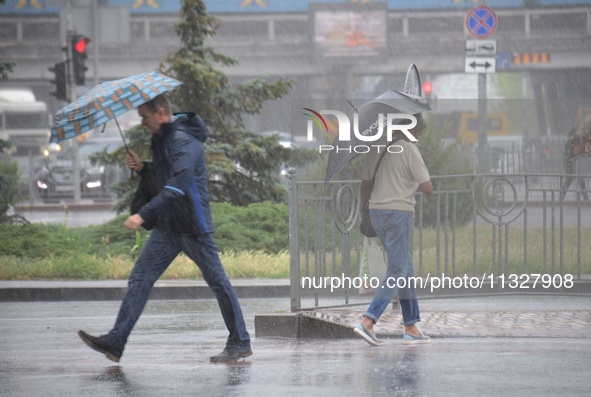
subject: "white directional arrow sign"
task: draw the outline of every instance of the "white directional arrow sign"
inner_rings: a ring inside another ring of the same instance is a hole
[[[465,57],[465,73],[496,73],[496,57]]]

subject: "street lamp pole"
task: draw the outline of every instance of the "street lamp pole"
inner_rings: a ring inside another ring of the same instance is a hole
[[[488,155],[487,144],[487,81],[485,73],[478,73],[478,118],[479,122],[478,127],[478,133],[479,173],[487,173],[490,168],[490,160]]]
[[[100,40],[99,35],[99,21],[98,4],[98,0],[93,0],[92,3],[93,27],[93,37],[94,41],[93,52],[93,58],[94,80],[94,84],[96,87],[99,83],[99,70],[98,72],[99,64],[99,44]]]
[[[70,0],[68,3],[66,40],[67,55],[68,67],[70,72],[69,75],[70,101],[72,102],[77,98],[76,83],[73,60],[73,52],[72,43],[76,33],[73,28],[72,15],[72,5]],[[80,165],[78,141],[77,139],[72,139],[73,164],[72,168],[73,178],[73,183],[74,203],[76,204],[80,203],[81,196],[80,181]]]

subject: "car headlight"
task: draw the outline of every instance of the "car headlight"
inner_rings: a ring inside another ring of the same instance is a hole
[[[90,181],[86,183],[86,187],[89,189],[98,188],[102,186],[102,184],[100,180],[95,180],[97,181]]]

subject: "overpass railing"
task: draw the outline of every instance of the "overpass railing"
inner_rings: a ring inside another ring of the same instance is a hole
[[[436,192],[429,198],[417,192],[415,223],[411,244],[418,294],[431,297],[473,294],[498,293],[550,292],[566,294],[580,292],[580,287],[591,279],[591,245],[587,242],[591,232],[591,175],[541,174],[472,174],[431,177]],[[364,250],[364,237],[357,231],[360,218],[359,199],[360,180],[325,182],[298,182],[294,170],[289,182],[291,299],[291,310],[296,311],[306,307],[319,307],[348,305],[370,300],[374,292],[360,278],[359,266]]]

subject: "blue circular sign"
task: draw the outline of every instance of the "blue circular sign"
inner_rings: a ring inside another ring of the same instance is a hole
[[[466,20],[466,25],[469,32],[474,36],[478,38],[486,38],[493,34],[497,27],[497,18],[495,13],[488,7],[484,6],[480,6],[472,9],[468,14]]]

